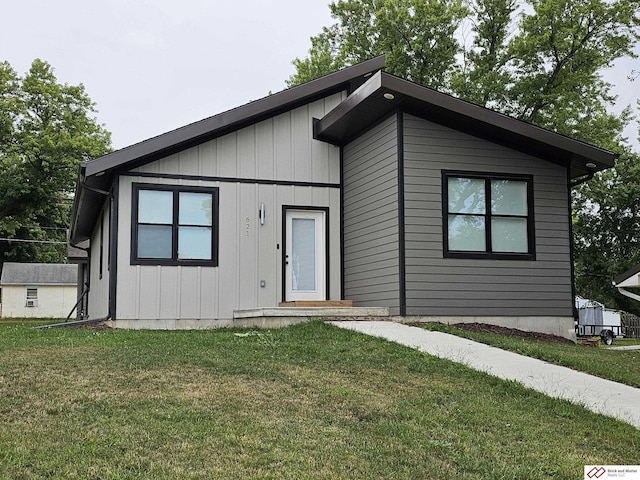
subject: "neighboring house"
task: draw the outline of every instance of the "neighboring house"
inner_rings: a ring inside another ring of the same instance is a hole
[[[70,313],[77,301],[77,279],[78,269],[77,265],[63,264],[19,263],[7,262],[3,264],[0,280],[1,296],[0,316],[4,318],[64,318]]]
[[[627,271],[618,276],[613,280],[613,284],[621,294],[640,302],[640,265],[636,265]],[[628,291],[629,288],[634,289],[635,291]]]
[[[379,57],[87,162],[81,165],[72,217],[71,243],[90,240],[88,313],[91,318],[109,318],[122,327],[192,328],[229,324],[236,310],[278,306],[281,301],[350,299],[354,306],[386,307],[397,320],[490,323],[563,335],[573,332],[573,276],[571,256],[570,186],[614,164],[616,154],[551,132],[382,72],[385,57]]]

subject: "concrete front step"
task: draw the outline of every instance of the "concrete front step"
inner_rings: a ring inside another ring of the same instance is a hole
[[[389,309],[382,307],[265,307],[263,308],[240,309],[234,311],[233,316],[234,320],[239,319],[266,318],[273,319],[283,318],[282,319],[295,317],[300,318],[316,318],[324,320],[336,320],[347,319],[351,320],[361,318],[377,318],[384,319],[389,317]]]

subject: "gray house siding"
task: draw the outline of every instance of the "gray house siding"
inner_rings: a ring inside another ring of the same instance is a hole
[[[343,239],[344,269],[344,296],[356,305],[377,306],[389,306],[393,314],[398,314],[400,304],[399,273],[398,168],[397,117],[393,115],[345,146],[343,153],[343,203],[344,225]]]
[[[566,169],[557,165],[410,115],[404,115],[404,126],[406,287],[407,315],[442,316],[572,316],[572,288],[567,177]],[[442,193],[441,176],[443,170],[453,170],[533,175],[536,260],[490,260],[443,258]]]
[[[298,108],[132,170],[119,178],[118,254],[116,304],[116,319],[121,320],[154,320],[153,324],[131,322],[132,327],[150,326],[177,328],[195,328],[206,325],[201,320],[229,320],[235,309],[277,306],[282,299],[283,238],[282,206],[323,207],[328,209],[329,249],[329,299],[339,299],[341,290],[340,261],[340,152],[338,147],[312,139],[313,118],[322,116],[342,100],[344,94],[340,93]],[[132,183],[147,183],[159,185],[214,187],[219,188],[219,263],[217,267],[189,266],[131,265]],[[262,202],[265,206],[266,217],[264,225],[259,224],[258,211]]]

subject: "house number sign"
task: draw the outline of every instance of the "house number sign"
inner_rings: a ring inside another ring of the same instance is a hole
[[[246,217],[245,222],[245,228],[244,226],[245,232],[245,236],[250,236],[251,224],[251,219],[250,217]]]

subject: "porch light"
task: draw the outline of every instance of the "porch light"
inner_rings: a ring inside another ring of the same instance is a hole
[[[385,99],[389,100],[393,100],[395,98],[394,94],[390,92],[387,92],[383,95]]]
[[[263,203],[260,204],[259,215],[259,219],[260,225],[264,225],[265,219],[265,204]]]
[[[589,169],[594,169],[598,166],[594,163],[590,162],[585,164],[585,167]]]

